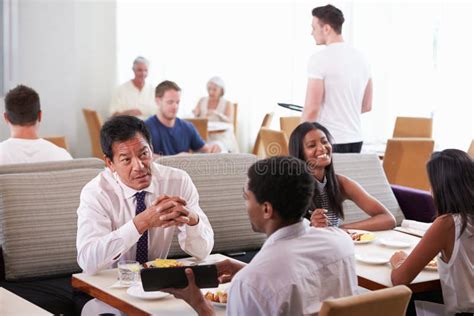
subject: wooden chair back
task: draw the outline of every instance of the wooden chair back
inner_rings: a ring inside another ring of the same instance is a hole
[[[252,151],[253,154],[258,156],[261,157],[265,154],[264,153],[261,142],[260,132],[259,132],[256,139],[253,150]],[[262,122],[261,127],[269,128],[271,124],[273,117],[274,113],[270,112],[265,115]]]
[[[288,140],[284,132],[270,129],[263,126],[260,130],[260,135],[262,144],[264,148],[265,154],[265,158],[276,156],[289,156],[288,147]]]
[[[389,183],[425,190],[429,190],[430,186],[426,169],[426,165],[433,151],[434,145],[434,140],[425,138],[396,138],[387,140],[387,145],[383,161],[383,167]]]
[[[468,153],[471,157],[472,158],[474,159],[474,138],[471,142],[470,146],[467,152],[468,152]]]
[[[91,109],[83,108],[82,110],[85,118],[89,133],[91,143],[92,151],[92,156],[97,158],[104,159],[104,155],[100,143],[100,130],[103,123],[101,118],[97,111]]]
[[[382,314],[385,316],[404,316],[406,312],[407,308],[412,292],[407,286],[401,285],[393,287],[374,291],[358,295],[323,301],[319,315],[320,316],[344,316],[348,315],[355,316],[377,316]]]
[[[190,118],[185,120],[193,124],[201,137],[206,143],[208,139],[208,119],[206,118]]]
[[[238,103],[233,103],[233,125],[234,133],[237,137],[237,133],[238,117]]]
[[[290,138],[291,134],[295,128],[299,125],[301,121],[301,117],[299,116],[291,116],[287,117],[280,117],[280,128],[286,135],[288,139]]]
[[[433,122],[431,118],[413,117],[397,117],[396,120],[393,134],[393,138],[411,137],[422,138],[432,138],[432,126]]]
[[[65,136],[49,136],[45,137],[41,137],[44,139],[54,144],[59,147],[63,148],[68,151],[69,151],[69,147]]]

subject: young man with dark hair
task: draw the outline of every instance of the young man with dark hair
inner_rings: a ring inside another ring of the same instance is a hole
[[[200,136],[192,123],[182,120],[177,117],[177,113],[179,108],[181,89],[177,84],[171,81],[163,81],[156,87],[155,91],[156,101],[158,108],[157,114],[148,118],[145,122],[152,136],[153,152],[159,155],[174,155],[191,151],[205,153],[215,153],[223,151],[217,144],[206,144]]]
[[[50,142],[38,137],[38,132],[42,116],[39,96],[37,92],[27,86],[19,85],[17,87],[9,91],[5,97],[5,107],[4,118],[10,129],[10,138],[0,143],[0,165],[5,164],[30,163],[38,162],[64,160],[68,160],[72,159],[71,155],[64,149],[57,146]]]
[[[199,198],[197,190],[188,174],[181,170],[153,163],[153,157],[150,145],[150,136],[143,121],[133,116],[114,116],[102,126],[100,138],[107,168],[85,186],[81,193],[78,214],[77,248],[79,265],[85,273],[94,274],[102,270],[116,266],[117,262],[123,260],[135,260],[141,263],[158,258],[166,258],[176,229],[180,246],[186,253],[199,259],[209,256],[214,244],[213,231],[207,217],[199,206]],[[97,311],[105,310],[96,299],[85,307],[92,314],[91,306],[98,305]]]
[[[331,5],[313,8],[312,33],[317,45],[326,45],[325,49],[312,55],[308,64],[308,80],[305,105],[302,116],[302,121],[317,122],[327,127],[333,136],[335,141],[333,148],[334,152],[344,153],[349,152],[360,153],[362,145],[361,114],[370,111],[372,107],[372,83],[369,65],[361,53],[349,45],[345,43],[341,34],[344,21],[343,13],[337,8]]]
[[[355,269],[353,242],[347,233],[337,228],[317,229],[309,226],[309,222],[303,218],[311,200],[314,189],[314,181],[301,160],[290,157],[274,157],[256,162],[248,171],[248,182],[244,190],[244,197],[246,201],[248,216],[254,231],[265,233],[268,237],[260,251],[248,265],[234,261],[227,260],[217,263],[218,274],[221,282],[233,281],[228,292],[227,315],[301,315],[314,314],[319,313],[321,302],[327,299],[353,295],[357,293],[357,279]],[[170,293],[185,300],[201,315],[215,315],[211,303],[205,299],[195,284],[192,269],[186,269],[189,285],[184,289],[165,289]]]

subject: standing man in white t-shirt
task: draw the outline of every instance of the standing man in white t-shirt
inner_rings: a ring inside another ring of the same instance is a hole
[[[139,56],[134,60],[132,69],[134,73],[134,78],[124,83],[118,87],[112,99],[110,106],[110,113],[112,116],[121,115],[128,115],[137,116],[145,118],[152,115],[156,112],[156,107],[153,86],[146,84],[145,79],[147,78],[148,74],[149,61],[145,58]]]
[[[10,138],[0,143],[0,165],[8,164],[29,163],[49,161],[66,160],[72,159],[71,155],[64,149],[57,146],[50,142],[38,137],[39,126],[42,118],[42,113],[40,105],[40,101],[38,93],[32,89],[23,85],[20,85],[9,91],[5,97],[5,107],[4,118],[10,129]]]
[[[333,152],[346,153],[360,153],[362,145],[361,114],[370,111],[372,107],[372,83],[369,65],[360,52],[344,42],[341,32],[344,21],[343,13],[332,5],[313,8],[312,33],[317,45],[327,45],[325,49],[313,55],[310,59],[308,65],[308,83],[305,104],[302,116],[302,121],[317,121],[329,129],[334,138]]]

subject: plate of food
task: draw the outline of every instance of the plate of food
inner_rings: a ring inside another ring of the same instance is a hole
[[[437,259],[435,258],[433,259],[426,265],[424,269],[432,271],[436,271],[438,270],[437,263]]]
[[[367,231],[363,230],[349,229],[348,232],[355,244],[363,244],[371,242],[376,239],[376,235],[374,233]]]
[[[376,265],[382,265],[388,263],[390,260],[390,258],[379,254],[355,254],[355,258],[359,261],[364,263]]]
[[[164,268],[177,267],[193,265],[191,262],[187,262],[186,260],[164,259],[163,259],[158,258],[154,260],[143,264],[145,268]]]
[[[143,299],[150,300],[161,299],[170,295],[169,293],[158,291],[146,292],[144,291],[141,283],[135,285],[128,288],[127,293],[129,295],[133,297]]]
[[[213,305],[219,307],[223,307],[225,308],[227,306],[228,294],[226,290],[225,290],[217,288],[213,289],[201,289],[202,292],[205,298],[205,299],[209,300],[212,304]]]
[[[379,241],[379,243],[387,247],[392,248],[407,248],[413,245],[410,242],[402,240],[398,240],[386,238],[380,238]]]

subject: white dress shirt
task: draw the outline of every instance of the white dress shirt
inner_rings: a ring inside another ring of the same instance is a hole
[[[85,273],[93,274],[103,269],[112,268],[119,259],[136,260],[136,244],[141,236],[133,222],[136,212],[136,199],[134,195],[137,191],[124,185],[117,175],[107,168],[87,184],[81,192],[80,205],[77,211],[78,215],[78,228],[77,237],[78,263]],[[145,202],[148,207],[159,195],[166,194],[172,196],[179,196],[187,202],[186,207],[196,213],[199,217],[199,223],[194,226],[184,225],[178,228],[178,239],[180,246],[186,253],[199,259],[203,259],[210,254],[214,243],[213,231],[207,217],[198,205],[199,199],[198,193],[190,177],[185,171],[152,163],[152,180],[150,185],[146,190]],[[176,227],[154,228],[148,230],[148,260],[167,257]]]
[[[318,313],[322,302],[327,299],[353,295],[357,293],[357,279],[354,258],[354,247],[353,242],[347,233],[337,228],[310,228],[308,220],[304,221],[279,229],[268,238],[260,251],[247,266],[237,273],[233,280],[229,290],[229,300],[227,306],[227,315],[305,315]]]

